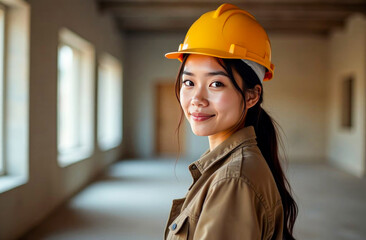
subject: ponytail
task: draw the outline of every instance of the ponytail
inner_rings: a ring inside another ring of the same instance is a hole
[[[284,213],[284,220],[283,239],[288,240],[292,240],[296,239],[292,236],[294,224],[298,213],[298,207],[291,195],[291,187],[286,177],[283,172],[278,154],[278,143],[279,137],[275,125],[279,126],[258,103],[257,105],[249,109],[246,118],[245,123],[246,127],[250,125],[254,126],[257,138],[258,146],[270,169],[274,178],[281,197]]]

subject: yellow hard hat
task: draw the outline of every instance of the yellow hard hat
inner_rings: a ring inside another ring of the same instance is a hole
[[[217,10],[208,12],[204,14],[192,24],[186,35],[183,43],[179,45],[178,51],[165,54],[168,59],[178,59],[182,62],[182,57],[184,53],[193,54],[200,54],[222,58],[239,59],[244,59],[253,61],[263,66],[267,69],[264,80],[270,80],[273,76],[274,66],[271,62],[271,45],[267,33],[263,28],[249,12],[241,9],[234,5],[224,3]]]

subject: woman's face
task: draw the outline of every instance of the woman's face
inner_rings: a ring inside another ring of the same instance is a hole
[[[192,54],[187,57],[181,78],[182,82],[180,93],[180,97],[181,105],[186,117],[190,124],[194,134],[200,136],[210,136],[218,134],[225,134],[235,126],[239,120],[243,111],[244,105],[242,97],[232,83],[226,72],[214,57]],[[239,86],[243,87],[242,79],[234,69],[233,74]]]

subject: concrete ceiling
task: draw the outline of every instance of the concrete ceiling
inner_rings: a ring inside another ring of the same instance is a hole
[[[290,0],[237,0],[225,1],[203,0],[161,0],[157,1],[153,0],[96,0],[101,12],[113,15],[121,31],[127,32],[154,31],[162,32],[169,31],[181,31],[186,32],[191,24],[202,14],[215,9],[223,2],[229,2],[248,11],[253,14],[256,18],[268,32],[302,33],[309,34],[327,35],[331,29],[341,27],[348,16],[356,12],[366,14],[366,0]]]

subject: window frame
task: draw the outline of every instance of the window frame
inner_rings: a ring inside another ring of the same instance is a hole
[[[72,74],[73,72],[72,80],[77,79],[79,79],[80,75],[80,61],[81,61],[80,57],[80,53],[77,52],[79,51],[68,44],[67,44],[60,42],[58,50],[58,54],[60,54],[61,49],[64,47],[68,47],[71,49],[73,56],[73,62],[76,58],[77,64],[72,66]],[[80,90],[80,81],[75,82],[76,86],[77,85],[75,89],[73,89],[75,96],[74,97],[73,106],[75,106],[75,108],[73,112],[76,112],[76,115],[71,117],[76,118],[73,120],[78,122],[74,123],[76,125],[75,129],[80,129],[81,124],[81,120],[78,116],[80,109],[80,105],[79,100],[81,100],[76,97],[77,96]],[[58,98],[60,93],[61,88],[60,81],[60,72],[59,73],[58,78]],[[72,134],[76,134],[73,138],[77,138],[80,145],[79,133],[78,135],[76,131]],[[59,153],[64,154],[61,150],[59,145],[58,148]],[[59,132],[61,128],[59,124],[57,126]],[[60,103],[58,99],[58,108],[60,108]],[[58,112],[58,121],[60,121],[60,117]],[[58,138],[58,145],[60,142],[60,138]],[[69,151],[73,151],[72,148],[69,148]],[[60,70],[60,66],[58,66],[58,72]],[[77,149],[77,145],[75,145],[76,150]],[[67,148],[66,150],[66,155],[67,153]]]
[[[341,94],[341,117],[340,124],[342,129],[352,129],[354,126],[354,96],[355,92],[354,91],[355,83],[356,83],[354,74],[349,74],[342,79],[340,84],[342,93]]]
[[[6,7],[0,3],[0,176],[6,175],[5,146],[5,133],[6,115],[5,111],[6,93],[5,88],[6,90],[5,67],[5,51],[6,47],[5,43],[6,33]]]
[[[57,155],[58,165],[61,167],[65,167],[69,165],[86,159],[93,155],[94,149],[94,91],[95,79],[94,75],[95,63],[95,51],[94,47],[91,43],[70,30],[66,28],[61,28],[59,32],[58,57],[59,55],[61,46],[65,45],[71,48],[73,51],[78,53],[80,61],[78,66],[80,77],[78,77],[79,91],[78,99],[80,111],[79,111],[78,116],[79,122],[75,124],[79,125],[78,132],[78,138],[80,138],[80,146],[78,147],[61,150],[59,145],[60,139],[60,110],[60,72],[58,74],[57,83],[58,81],[57,98]],[[60,66],[59,57],[58,58],[57,65],[58,71],[60,71]]]
[[[29,176],[29,72],[30,32],[30,4],[22,0],[0,0],[0,5],[5,11],[4,17],[3,54],[2,58],[4,67],[2,73],[3,81],[1,84],[3,88],[2,93],[0,97],[2,101],[2,122],[0,126],[2,130],[2,145],[3,149],[2,153],[3,168],[2,175],[0,175],[0,194],[27,183]]]

